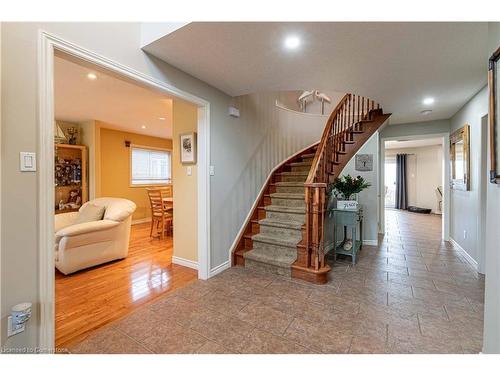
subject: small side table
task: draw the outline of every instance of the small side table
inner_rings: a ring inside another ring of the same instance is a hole
[[[359,207],[355,210],[346,210],[334,208],[330,210],[333,211],[333,235],[334,253],[335,261],[339,254],[350,256],[352,260],[352,264],[356,263],[358,252],[362,249],[363,233],[363,211],[361,207]],[[351,249],[347,250],[343,247],[348,239],[352,239],[352,245]],[[359,240],[357,238],[359,232]]]

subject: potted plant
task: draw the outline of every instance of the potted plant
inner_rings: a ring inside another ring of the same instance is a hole
[[[360,176],[354,178],[348,174],[349,175],[342,176],[335,179],[333,183],[328,186],[328,193],[330,196],[333,192],[337,198],[337,208],[342,209],[356,209],[358,204],[356,199],[356,195],[367,188],[371,186],[371,184],[366,182],[364,178]]]

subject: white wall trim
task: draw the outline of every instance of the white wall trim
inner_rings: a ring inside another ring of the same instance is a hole
[[[288,157],[280,163],[273,168],[268,175],[265,181],[256,197],[252,206],[248,213],[229,250],[229,259],[231,259],[232,254],[237,245],[242,234],[249,222],[251,218],[253,212],[256,208],[258,204],[259,200],[270,180],[270,179],[277,169],[286,163],[290,159],[298,155],[313,146],[319,144],[319,141],[318,141],[300,150]]]
[[[210,271],[209,277],[212,277],[218,274],[231,267],[231,262],[228,260],[220,265],[215,267],[212,269]]]
[[[378,246],[378,240],[363,240],[363,245],[372,246]]]
[[[175,256],[172,256],[172,263],[175,264],[180,265],[191,268],[197,270],[198,270],[198,262],[183,258]]]
[[[477,261],[473,259],[467,251],[461,247],[459,243],[455,241],[452,237],[449,237],[449,241],[464,257],[470,266],[477,272],[478,272],[478,265]]]
[[[199,278],[206,279],[209,273],[210,245],[210,200],[209,173],[210,147],[210,102],[179,89],[169,84],[67,41],[40,29],[38,43],[38,104],[39,108],[38,115],[39,124],[38,133],[38,195],[37,200],[39,204],[38,208],[39,284],[40,309],[39,346],[45,350],[53,350],[55,346],[54,283],[53,235],[54,231],[53,156],[53,142],[54,94],[53,90],[54,74],[54,53],[57,51],[94,64],[137,82],[192,103],[198,106],[198,214],[198,261],[197,266]]]

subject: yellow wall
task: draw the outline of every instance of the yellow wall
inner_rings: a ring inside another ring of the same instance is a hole
[[[197,165],[182,165],[180,162],[180,154],[179,135],[183,133],[192,132],[196,132],[197,128],[197,107],[180,100],[174,100],[173,107],[173,147],[172,160],[174,211],[174,256],[194,261],[197,261],[198,256],[197,251]],[[192,176],[187,176],[187,170],[190,166],[192,170]]]
[[[128,199],[136,203],[137,208],[133,216],[133,220],[144,219],[150,217],[150,207],[145,187],[130,187],[130,148],[125,147],[125,140],[130,141],[132,144],[159,148],[172,149],[172,140],[125,132],[104,128],[105,124],[100,123],[98,129],[100,129],[99,144],[100,151],[96,150],[100,160],[100,177],[96,183],[98,186],[96,189],[101,197],[119,197]]]

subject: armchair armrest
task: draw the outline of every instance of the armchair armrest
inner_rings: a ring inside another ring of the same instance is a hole
[[[56,233],[56,237],[70,237],[95,232],[106,230],[117,226],[121,223],[116,221],[110,220],[98,220],[100,221],[95,221],[78,224],[68,226],[63,228]]]
[[[71,212],[63,213],[55,215],[54,220],[54,228],[56,233],[62,229],[69,226],[73,224],[76,219],[78,215],[77,211],[73,212]]]

